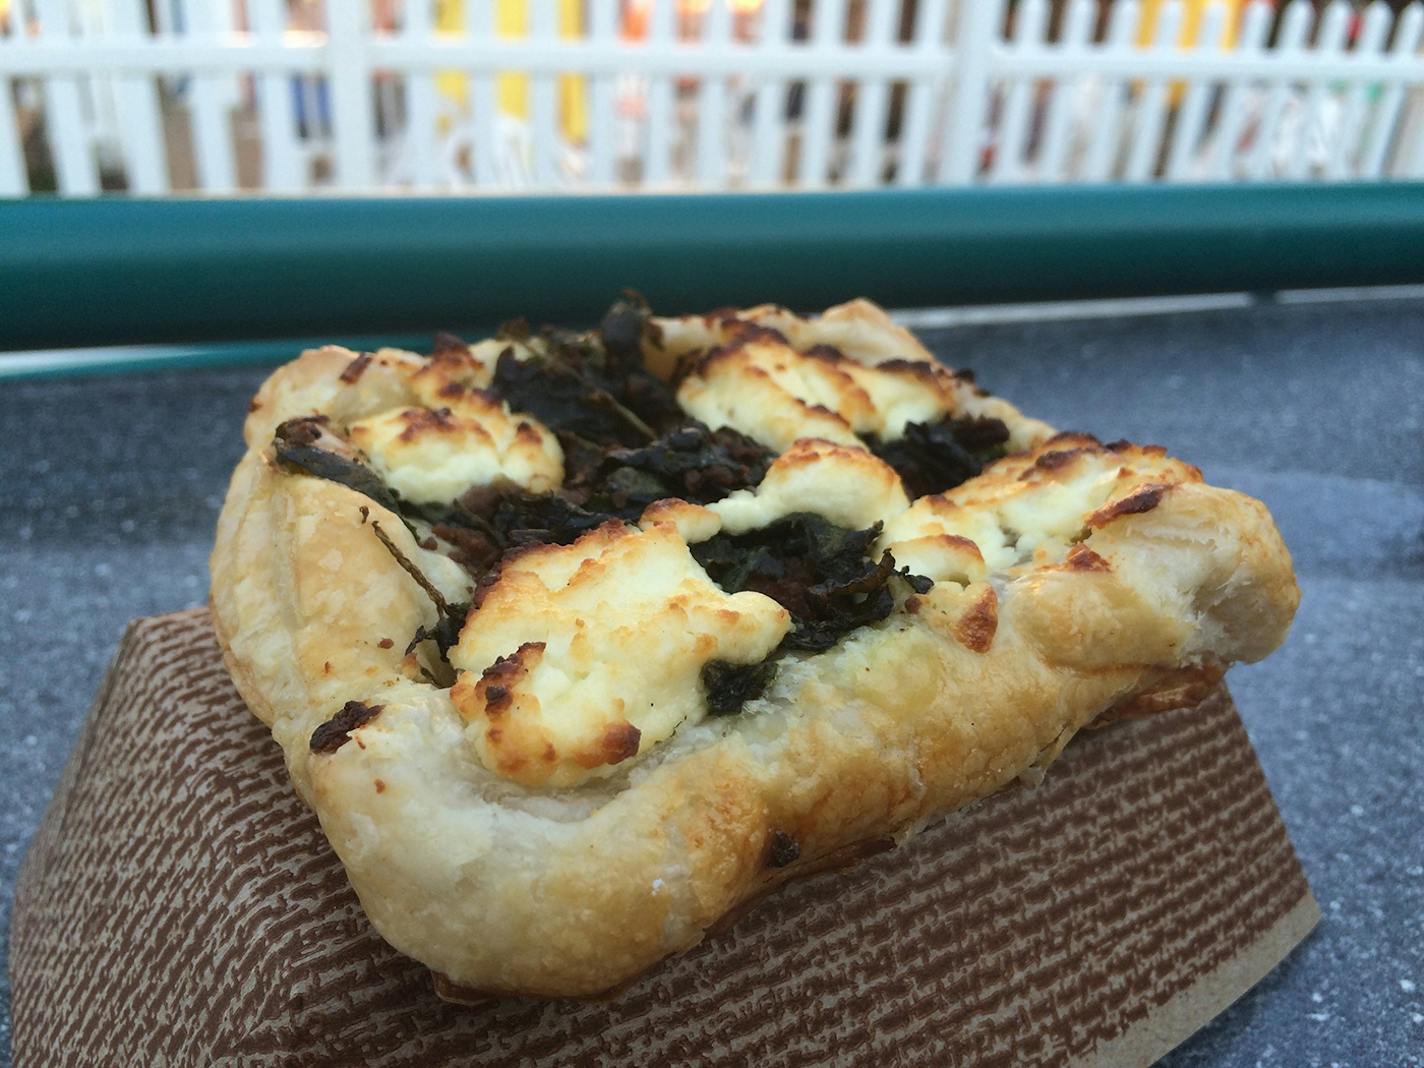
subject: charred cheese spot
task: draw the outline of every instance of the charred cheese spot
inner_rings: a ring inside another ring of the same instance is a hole
[[[535,493],[557,488],[563,480],[563,454],[556,437],[531,417],[512,414],[506,406],[479,392],[468,392],[452,399],[451,405],[433,409],[408,407],[396,408],[351,424],[350,440],[364,451],[379,474],[404,499],[418,504],[449,502],[469,488],[505,479]]]
[[[1112,569],[1106,560],[1084,544],[1077,544],[1069,551],[1064,565],[1070,570],[1079,571],[1108,571]]]
[[[460,674],[451,696],[468,725],[467,735],[478,758],[488,769],[527,785],[570,786],[610,771],[670,736],[678,726],[706,715],[699,674],[710,659],[748,665],[766,658],[790,628],[789,614],[772,600],[754,592],[723,594],[697,565],[673,522],[655,523],[642,531],[613,521],[566,546],[543,545],[507,559],[497,579],[487,589],[449,658]]]
[[[770,525],[779,519],[796,512],[813,512],[839,525],[856,531],[904,512],[909,503],[897,474],[887,463],[863,449],[821,440],[802,438],[772,464],[756,490],[740,490],[706,508],[721,518],[721,528],[734,535]]]
[[[1140,514],[1151,510],[1158,505],[1170,486],[1154,484],[1139,488],[1127,496],[1119,498],[1099,509],[1087,518],[1086,525],[1093,527],[1100,527],[1123,515]]]
[[[991,648],[998,624],[998,597],[992,586],[985,585],[979,591],[970,606],[953,625],[952,632],[958,641],[973,652],[984,653]]]
[[[914,572],[938,580],[975,581],[990,573],[1002,573],[1028,566],[1061,564],[1074,571],[1110,571],[1111,563],[1081,543],[1093,529],[1122,516],[1151,510],[1171,485],[1202,479],[1195,467],[1168,458],[1158,448],[1117,445],[1109,449],[1087,435],[1056,435],[1034,450],[1000,460],[976,478],[944,494],[922,498],[887,524],[880,544]],[[945,538],[970,540],[977,548],[983,563],[976,569],[964,547]]]
[[[361,353],[355,357],[339,375],[341,381],[348,384],[356,384],[374,358],[372,353]]]
[[[410,375],[410,384],[420,402],[431,407],[444,404],[453,386],[458,390],[487,388],[492,381],[494,364],[499,352],[490,350],[492,343],[484,341],[478,345],[441,348]]]
[[[711,427],[729,426],[778,451],[785,451],[797,438],[816,437],[854,446],[864,434],[889,442],[903,436],[907,422],[935,422],[954,410],[955,384],[949,373],[934,365],[905,360],[890,360],[875,366],[861,364],[832,349],[820,346],[803,353],[781,341],[756,337],[723,347],[698,360],[678,389],[677,400],[684,409]]]

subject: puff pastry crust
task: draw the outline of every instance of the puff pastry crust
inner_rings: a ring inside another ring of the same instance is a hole
[[[398,555],[451,604],[471,598],[471,576],[387,506],[343,484],[278,463],[271,442],[287,420],[315,416],[425,493],[447,493],[513,454],[516,482],[537,493],[559,477],[563,456],[548,429],[487,393],[499,345],[434,356],[318,348],[273,373],[255,397],[212,554],[212,609],[227,663],[244,698],[281,744],[295,788],[316,811],[373,924],[389,942],[442,976],[443,989],[557,997],[603,993],[697,942],[713,924],[756,895],[875,839],[903,839],[930,820],[1047,766],[1079,729],[1117,714],[1190,704],[1233,661],[1259,660],[1281,642],[1299,598],[1289,556],[1263,504],[1202,481],[1201,473],[1158,449],[1059,434],[936,366],[922,346],[871,304],[854,302],[808,320],[774,308],[658,321],[643,343],[647,363],[706,424],[724,421],[781,453],[761,482],[709,503],[658,502],[633,523],[604,525],[569,543],[515,552],[482,593],[444,667],[410,643],[440,622],[436,602]],[[697,544],[817,510],[845,528],[880,522],[875,549],[934,586],[894,583],[894,610],[821,651],[787,652],[769,686],[734,715],[706,715],[696,669],[710,659],[756,663],[794,628],[784,607],[761,592],[722,592],[693,558]],[[1011,453],[947,492],[910,500],[893,469],[862,448],[860,434],[894,438],[896,422],[948,413],[1003,419]],[[785,368],[761,373],[745,354],[769,343]],[[425,433],[439,436],[429,478],[420,477]],[[425,426],[429,411],[452,411],[455,431]]]

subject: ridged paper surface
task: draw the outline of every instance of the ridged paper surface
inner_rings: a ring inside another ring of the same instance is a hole
[[[175,1063],[438,1065],[448,1063],[865,1065],[1147,1063],[1179,1042],[1266,973],[1311,928],[1318,914],[1249,743],[1225,690],[1200,707],[1082,735],[1037,788],[1006,790],[845,873],[816,876],[776,892],[727,928],[605,1002],[553,1003],[507,1000],[466,1008],[437,1000],[427,970],[389,949],[369,926],[316,822],[291,791],[277,746],[233,691],[203,610],[138,621],[130,630],[20,875],[11,940],[16,1064]]]

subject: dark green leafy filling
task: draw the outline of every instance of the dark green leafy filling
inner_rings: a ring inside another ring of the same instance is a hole
[[[425,523],[477,582],[474,604],[494,577],[505,554],[532,544],[566,544],[609,521],[633,522],[655,501],[674,497],[704,505],[760,483],[775,454],[732,428],[712,430],[682,413],[669,387],[644,369],[642,342],[656,328],[642,299],[631,294],[614,305],[595,332],[583,334],[547,328],[535,336],[524,323],[508,324],[501,332],[512,344],[497,360],[490,391],[516,411],[529,412],[557,434],[565,454],[565,483],[553,493],[531,494],[508,482],[475,488],[443,506],[416,506],[402,500],[320,416],[288,421],[278,428],[274,444],[276,459],[286,468],[343,484],[399,515],[414,532],[416,520]],[[762,592],[784,606],[793,618],[792,630],[768,659],[753,665],[709,661],[701,675],[711,714],[734,714],[771,684],[779,658],[791,651],[815,653],[829,649],[853,630],[883,620],[894,610],[893,578],[922,593],[933,583],[896,566],[890,552],[872,555],[880,524],[859,531],[842,528],[812,512],[787,516],[765,528],[737,535],[722,534],[692,547],[693,555],[722,590]],[[1008,428],[998,419],[968,417],[908,425],[902,439],[887,444],[870,437],[865,444],[899,473],[911,498],[945,491],[974,476],[1006,451]],[[443,657],[458,639],[469,605],[451,605],[381,531],[376,534],[426,591],[440,612],[438,624],[417,633],[414,643],[432,639]],[[460,340],[442,334],[437,348],[461,347]],[[516,358],[516,342],[534,355]]]
[[[376,473],[358,458],[346,443],[327,430],[328,419],[324,415],[289,420],[279,425],[275,433],[274,450],[278,462],[295,470],[344,485],[367,497],[376,503],[394,511],[400,507],[397,496]]]
[[[859,531],[843,528],[814,513],[795,513],[759,530],[737,535],[720,534],[691,548],[694,556],[718,585],[728,592],[752,590],[773,598],[791,613],[793,627],[770,657],[757,665],[734,665],[715,660],[704,667],[702,679],[710,713],[717,715],[739,712],[746,701],[760,696],[775,677],[776,661],[790,651],[821,652],[831,648],[851,631],[886,618],[895,607],[891,579],[897,576],[918,593],[929,592],[932,581],[897,568],[888,550],[875,559],[870,552],[881,531],[880,523]]]
[[[783,649],[817,652],[829,649],[850,631],[888,617],[895,604],[889,581],[897,573],[921,593],[929,589],[929,580],[896,570],[893,557],[887,550],[874,559],[870,550],[882,530],[880,522],[862,530],[848,530],[814,513],[802,512],[789,515],[768,526],[738,535],[720,534],[691,548],[694,557],[720,587],[730,593],[751,589],[774,599],[791,613],[794,628],[782,642]]]
[[[990,463],[1006,454],[1009,430],[999,418],[950,417],[934,424],[909,423],[902,438],[886,444],[874,438],[867,439],[868,447],[897,471],[911,500],[928,494],[943,493],[977,475]]]

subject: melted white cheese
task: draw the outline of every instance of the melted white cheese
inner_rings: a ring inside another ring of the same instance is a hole
[[[768,597],[750,591],[728,595],[713,584],[692,557],[674,522],[663,522],[642,530],[611,522],[567,546],[543,545],[507,561],[467,625],[449,659],[461,673],[451,696],[468,723],[467,737],[481,763],[497,773],[530,785],[568,786],[608,771],[666,738],[681,724],[699,721],[706,712],[699,673],[710,659],[750,664],[765,658],[790,628],[789,614]]]
[[[416,503],[446,503],[470,488],[503,479],[536,493],[559,487],[563,477],[563,453],[554,435],[531,417],[511,414],[507,407],[478,392],[464,392],[446,398],[450,406],[436,409],[399,407],[353,423],[349,429],[351,441],[365,453],[380,476],[406,500]]]
[[[1086,529],[1095,510],[1149,480],[1170,484],[1200,477],[1192,467],[1167,458],[1159,449],[1132,447],[1118,452],[1106,449],[1090,438],[1060,438],[1032,453],[1011,456],[991,466],[984,474],[944,494],[923,497],[887,524],[879,544],[914,572],[936,580],[976,581],[991,572],[1003,573],[1021,565],[1059,562]],[[972,542],[982,562],[975,563],[974,553],[958,539]]]
[[[888,442],[902,436],[907,422],[935,422],[954,411],[955,390],[953,377],[934,365],[909,361],[871,366],[829,353],[804,353],[775,339],[758,337],[734,343],[701,360],[678,388],[677,399],[684,410],[713,427],[729,426],[778,451],[785,451],[797,438],[816,437],[844,444],[858,444],[860,436],[873,435]]]
[[[812,439],[800,439],[772,464],[756,490],[740,490],[705,508],[721,518],[723,529],[733,534],[764,527],[794,512],[814,512],[841,526],[860,530],[904,512],[909,503],[898,475],[888,464],[861,448]]]

